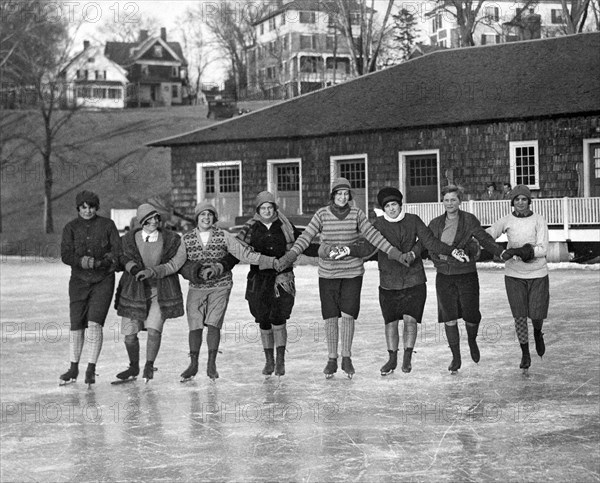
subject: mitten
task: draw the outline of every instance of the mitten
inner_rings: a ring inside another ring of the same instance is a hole
[[[135,277],[142,269],[136,265],[134,265],[129,271],[130,274]]]
[[[330,254],[334,248],[334,247],[325,243],[321,243],[319,247],[318,254],[320,258],[322,258],[326,259],[330,258]]]
[[[347,246],[337,246],[339,247],[334,247],[334,249],[330,252],[329,256],[331,259],[338,260],[350,255],[350,248]]]
[[[211,279],[220,277],[224,271],[223,266],[219,263],[214,263],[203,268],[201,274],[201,278],[205,280],[209,280]]]
[[[94,257],[87,256],[83,256],[81,259],[80,264],[83,269],[93,269],[95,264],[95,260]]]
[[[457,260],[461,262],[467,262],[470,260],[467,254],[461,249],[454,249],[452,252],[452,256]]]
[[[399,262],[404,265],[408,267],[413,263],[416,258],[414,253],[411,251],[412,252],[403,253],[400,257],[400,258]]]
[[[388,254],[388,258],[391,260],[394,260],[399,262],[402,263],[401,260],[402,252],[400,252],[400,250],[395,247],[392,247],[392,248]]]
[[[468,257],[469,255],[470,259],[473,259],[478,260],[480,256],[481,252],[481,248],[480,245],[476,239],[472,238],[471,239],[466,245],[465,244],[464,250]]]
[[[534,257],[534,249],[532,245],[530,244],[526,244],[522,247],[518,248],[514,248],[512,249],[515,255],[519,256],[523,262],[527,262],[532,260]]]
[[[259,265],[258,265],[260,270],[272,269],[276,268],[274,266],[275,259],[276,261],[275,257],[272,257],[264,255],[260,255],[259,260]]]
[[[501,260],[507,261],[512,258],[515,254],[513,249],[507,249],[502,252],[500,256],[503,259]]]
[[[291,251],[290,251],[285,254],[285,255],[281,257],[276,261],[276,265],[275,265],[277,270],[280,271],[284,270],[289,267],[292,266],[298,257],[298,256],[295,252]]]

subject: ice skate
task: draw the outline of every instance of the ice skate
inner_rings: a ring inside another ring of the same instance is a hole
[[[329,358],[328,362],[323,372],[324,372],[326,379],[328,379],[332,378],[337,371],[338,367],[337,362],[337,358]]]
[[[522,369],[524,375],[528,375],[529,368],[531,364],[531,360],[528,343],[524,344],[521,344],[522,353],[522,357],[520,365],[520,369]]]
[[[96,374],[95,372],[96,364],[90,363],[89,362],[85,375],[85,382],[88,386],[88,388],[91,388],[94,383],[95,385],[95,378]]]
[[[110,383],[116,385],[135,381],[139,373],[139,365],[130,363],[129,367],[124,371],[121,372],[116,375],[117,380]]]
[[[198,353],[190,353],[190,357],[191,359],[190,364],[187,369],[182,372],[180,376],[180,382],[186,382],[190,381],[194,378],[198,371]]]
[[[453,358],[448,368],[452,375],[457,375],[462,363],[461,358],[460,347],[461,346],[457,345],[450,346],[452,352]]]
[[[468,340],[469,347],[472,360],[476,363],[478,363],[480,359],[480,352],[477,343],[476,339],[474,337],[473,339],[469,337]]]
[[[542,357],[545,353],[545,343],[543,337],[544,334],[541,331],[541,329],[534,329],[534,336],[536,352],[537,352],[538,356]]]
[[[274,352],[275,351],[271,348],[272,349],[264,349],[266,361],[262,373],[264,375],[268,378],[272,375],[275,369]]]
[[[281,347],[277,347],[276,352],[277,350],[275,369],[275,375],[277,376],[281,376],[285,375],[285,346],[279,346]]]
[[[386,376],[394,372],[397,367],[397,358],[398,350],[388,350],[389,358],[387,362],[381,367],[380,372],[382,376]]]
[[[411,361],[413,352],[414,352],[412,348],[405,348],[404,351],[402,367],[402,372],[406,373],[410,373],[412,369]]]
[[[152,381],[154,373],[157,369],[154,367],[152,362],[146,362],[143,373],[143,379],[145,383],[148,383],[151,379]]]
[[[216,366],[216,362],[217,350],[209,350],[207,366],[207,375],[211,380],[215,381],[219,376]]]
[[[64,386],[76,382],[79,372],[78,368],[78,364],[72,362],[70,368],[64,374],[60,375],[59,380],[59,386]]]
[[[355,370],[354,368],[350,357],[342,357],[342,371],[346,373],[347,377],[352,380],[354,373],[355,375]]]

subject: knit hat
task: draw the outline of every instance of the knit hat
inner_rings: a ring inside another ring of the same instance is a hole
[[[401,192],[397,189],[392,187],[383,187],[379,192],[377,196],[378,202],[382,209],[385,208],[386,204],[392,201],[397,201],[400,205],[402,204],[403,196]]]
[[[76,209],[86,203],[91,207],[99,208],[99,199],[98,195],[90,191],[85,190],[80,192],[76,195]]]
[[[155,207],[147,203],[145,203],[140,205],[137,209],[137,220],[142,227],[145,223],[147,221],[154,216],[159,215],[159,214]]]
[[[218,221],[218,216],[216,208],[210,202],[206,201],[202,201],[196,205],[196,206],[194,211],[196,220],[200,214],[204,211],[208,210],[212,212],[214,216],[214,222]]]
[[[351,190],[351,186],[349,181],[345,178],[340,177],[333,180],[331,191],[332,194],[339,190],[344,189]]]
[[[530,203],[531,203],[532,197],[530,190],[527,186],[523,185],[517,185],[512,189],[510,193],[511,197],[511,206],[514,206],[514,199],[520,195],[526,196],[528,198],[529,202]]]
[[[267,202],[272,204],[277,211],[278,207],[274,195],[268,191],[262,191],[257,195],[255,203],[257,212],[262,204]]]

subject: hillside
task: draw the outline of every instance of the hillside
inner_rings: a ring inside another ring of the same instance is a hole
[[[43,228],[43,200],[44,180],[40,156],[33,153],[28,162],[13,166],[3,166],[1,183],[0,202],[2,213],[1,253],[6,255],[39,254],[48,258],[55,258],[59,255],[60,236],[64,225],[76,215],[74,204],[75,193],[84,189],[95,191],[100,196],[101,208],[99,214],[109,216],[112,208],[135,208],[141,203],[154,196],[169,198],[171,187],[170,150],[143,146],[147,142],[201,128],[216,122],[206,118],[206,106],[179,107],[146,109],[130,109],[119,111],[82,111],[77,113],[61,131],[56,143],[56,156],[53,161],[54,180],[53,195],[54,235],[45,235]],[[13,129],[37,138],[41,137],[42,129],[39,112],[30,112],[13,124]],[[247,107],[254,110],[264,107],[266,103],[240,103],[240,107]],[[23,111],[3,111],[2,117],[22,115]]]

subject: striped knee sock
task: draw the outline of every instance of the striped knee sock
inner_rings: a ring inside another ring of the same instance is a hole
[[[342,316],[341,325],[341,341],[342,349],[341,353],[342,357],[351,357],[351,350],[354,333],[355,325],[355,321],[353,317],[347,316]]]
[[[528,344],[528,334],[527,317],[515,317],[514,322],[515,320],[515,326],[516,334],[520,344]]]
[[[325,320],[325,333],[328,351],[328,357],[337,359],[338,355],[338,343],[339,335],[338,322],[338,318],[334,317]]]

